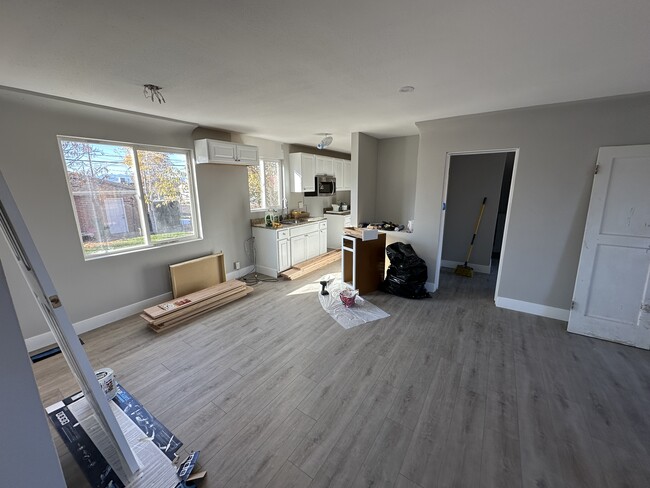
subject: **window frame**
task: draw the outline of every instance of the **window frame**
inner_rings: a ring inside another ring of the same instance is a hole
[[[248,180],[248,171],[247,174],[247,182],[249,194],[249,210],[251,213],[260,212],[265,212],[274,208],[272,207],[266,207],[266,179],[264,173],[264,168],[265,162],[276,163],[279,165],[279,179],[280,193],[279,197],[280,205],[278,205],[279,210],[282,208],[285,196],[284,165],[284,161],[278,158],[270,159],[266,159],[260,158],[256,166],[260,169],[261,199],[263,207],[255,209],[251,208],[250,195],[250,188]]]
[[[64,171],[66,183],[75,220],[77,234],[84,259],[88,261],[149,250],[189,242],[203,240],[197,181],[195,173],[195,157],[192,149],[155,145],[73,136],[57,135],[57,143]],[[62,145],[62,141],[111,145],[128,147],[132,152],[134,168],[134,184],[140,223],[144,240],[144,244],[117,250],[99,252],[95,254],[86,254],[81,230],[81,226]],[[151,240],[151,232],[147,223],[147,211],[144,200],[144,195],[138,151],[162,152],[186,155],[188,184],[190,196],[190,206],[193,218],[193,235],[169,239],[157,242]]]

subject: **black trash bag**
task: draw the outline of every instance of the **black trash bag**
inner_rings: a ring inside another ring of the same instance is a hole
[[[382,284],[381,289],[388,293],[407,298],[415,298],[417,299],[431,297],[425,287],[428,276],[428,271],[425,261],[416,254],[411,245],[400,242],[396,242],[386,247],[386,252],[391,264],[388,268],[386,278]]]

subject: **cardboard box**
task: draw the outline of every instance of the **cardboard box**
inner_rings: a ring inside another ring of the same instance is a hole
[[[378,230],[376,229],[359,228],[351,227],[344,227],[344,233],[354,237],[361,238],[363,241],[374,240],[378,238]]]

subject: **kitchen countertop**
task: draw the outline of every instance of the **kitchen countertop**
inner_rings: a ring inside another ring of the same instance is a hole
[[[284,223],[279,227],[267,227],[264,223],[258,224],[252,224],[252,227],[262,228],[270,230],[274,230],[292,227],[297,227],[302,225],[306,225],[321,221],[326,220],[325,217],[309,217],[311,218],[301,220],[297,223]]]
[[[349,210],[345,210],[347,211],[337,211],[339,212],[331,211],[326,211],[325,214],[340,215],[348,215],[352,212]]]

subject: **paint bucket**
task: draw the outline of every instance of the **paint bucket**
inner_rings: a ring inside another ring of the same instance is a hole
[[[112,369],[108,368],[102,368],[94,372],[96,377],[103,391],[106,396],[107,400],[112,400],[115,396],[117,392],[116,387],[116,381],[114,377],[114,373]]]

